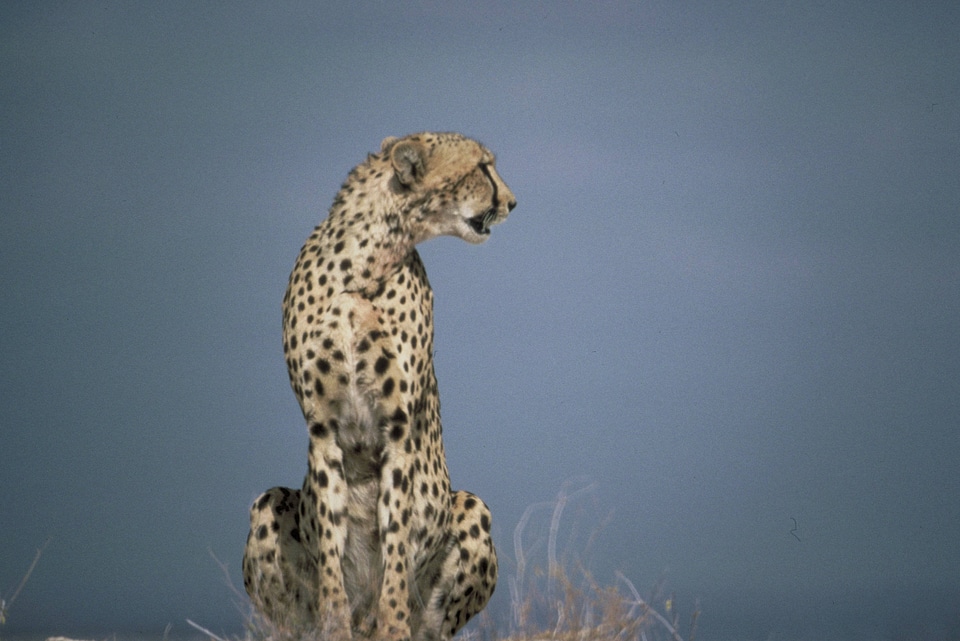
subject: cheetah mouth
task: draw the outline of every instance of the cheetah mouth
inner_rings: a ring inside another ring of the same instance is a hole
[[[484,235],[490,235],[490,227],[496,217],[496,211],[494,208],[490,208],[478,215],[468,219],[468,222],[472,228],[477,234]]]

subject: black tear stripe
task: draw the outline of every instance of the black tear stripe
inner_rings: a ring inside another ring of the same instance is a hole
[[[495,211],[498,204],[498,188],[496,183],[493,179],[490,173],[487,163],[480,163],[479,166],[487,178],[490,182],[493,190],[492,201],[492,206]]]

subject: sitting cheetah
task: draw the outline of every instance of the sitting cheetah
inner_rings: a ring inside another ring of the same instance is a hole
[[[482,243],[515,206],[514,196],[495,170],[494,154],[478,143],[456,133],[423,133],[399,139],[389,138],[348,176],[326,217],[307,240],[295,264],[283,302],[284,350],[291,383],[309,430],[308,471],[301,490],[271,488],[254,502],[243,564],[244,584],[256,607],[282,629],[310,630],[326,639],[449,639],[491,598],[497,578],[497,560],[490,534],[490,512],[478,497],[463,491],[451,492],[442,441],[437,382],[434,373],[432,292],[415,245],[438,235],[455,235],[470,243]]]

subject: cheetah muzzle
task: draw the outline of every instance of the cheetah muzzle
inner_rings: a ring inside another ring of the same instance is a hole
[[[344,641],[355,638],[397,641],[449,639],[487,603],[495,588],[498,570],[488,507],[472,493],[451,490],[443,446],[438,392],[433,363],[433,294],[415,245],[436,236],[453,235],[475,245],[489,239],[491,227],[503,222],[516,204],[513,194],[496,172],[494,154],[477,142],[455,133],[423,133],[384,140],[380,150],[350,172],[327,215],[308,238],[294,265],[283,302],[283,345],[290,381],[309,429],[308,467],[301,489],[275,487],[258,496],[252,508],[243,565],[244,584],[254,604],[277,628],[292,634]]]

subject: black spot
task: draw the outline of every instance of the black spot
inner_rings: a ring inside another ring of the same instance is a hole
[[[348,259],[345,259],[341,261],[340,266],[339,266],[341,271],[345,271],[349,270],[352,266],[352,262]]]
[[[340,241],[335,244],[335,245],[333,249],[335,254],[336,254],[340,253],[343,249],[345,244],[344,241]]]
[[[329,362],[325,359],[321,359],[317,361],[317,366],[321,373],[326,374],[330,372],[331,366]]]
[[[394,379],[389,377],[383,382],[382,392],[384,396],[390,396],[393,391],[395,386]]]
[[[319,487],[324,488],[329,485],[329,481],[328,476],[325,470],[321,470],[316,473],[316,480]]]
[[[390,438],[395,442],[400,440],[403,438],[405,431],[402,425],[394,425],[390,431]]]
[[[380,356],[376,361],[374,369],[378,375],[382,375],[387,369],[389,365],[389,359],[384,356]]]
[[[324,423],[320,422],[314,423],[310,426],[310,432],[313,437],[318,438],[325,438],[328,434],[328,430]]]
[[[393,487],[398,487],[402,484],[403,478],[402,472],[399,468],[395,468],[392,473],[392,477]]]

